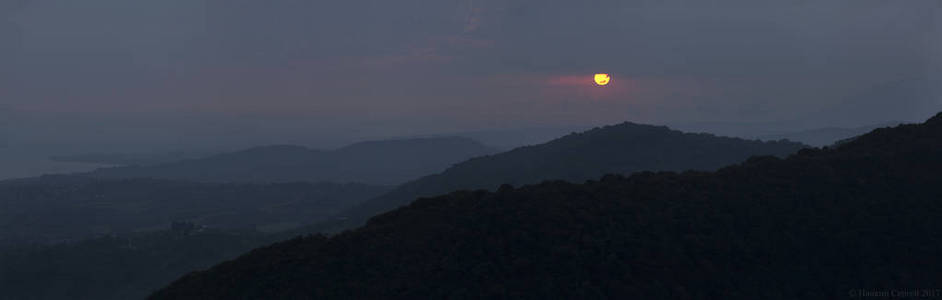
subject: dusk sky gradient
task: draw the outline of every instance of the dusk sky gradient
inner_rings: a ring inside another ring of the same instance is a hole
[[[942,109],[942,2],[934,0],[888,1],[859,0],[789,1],[668,1],[446,0],[442,1],[166,0],[19,0],[0,3],[0,125],[8,145],[73,145],[77,149],[155,147],[166,149],[269,143],[335,144],[359,139],[508,128],[598,125],[630,121],[659,124],[711,121],[736,122],[782,122],[794,127],[855,126],[891,121],[921,120]],[[597,88],[591,79],[594,73],[612,73],[613,84]]]

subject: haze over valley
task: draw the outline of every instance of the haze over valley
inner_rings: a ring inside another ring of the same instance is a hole
[[[695,1],[601,0],[308,1],[292,0],[5,0],[0,2],[0,299],[772,299],[941,298],[942,242],[937,237],[942,225],[942,0]]]

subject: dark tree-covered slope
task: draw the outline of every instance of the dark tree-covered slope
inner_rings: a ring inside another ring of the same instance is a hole
[[[247,184],[225,183],[200,183],[144,179],[102,180],[73,176],[46,176],[38,178],[0,182],[0,246],[21,243],[44,243],[81,238],[98,235],[164,229],[174,221],[189,221],[212,228],[250,228],[283,230],[321,220],[385,192],[389,188],[357,184],[309,183]]]
[[[711,170],[742,161],[753,155],[766,155],[785,156],[806,147],[802,144],[784,141],[764,142],[702,134],[686,133],[659,126],[625,123],[597,128],[580,133],[574,133],[543,144],[523,147],[497,154],[474,158],[456,165],[439,174],[428,176],[402,185],[384,195],[366,202],[343,214],[348,220],[341,223],[334,222],[314,227],[315,231],[329,231],[360,226],[367,218],[406,204],[419,197],[433,196],[461,189],[493,189],[502,184],[518,185],[536,183],[546,180],[559,180],[578,182],[598,178],[606,174],[628,174],[639,171],[660,171]]]
[[[273,146],[259,147],[237,152],[150,166],[133,166],[101,169],[87,175],[99,178],[152,178],[197,181],[222,182],[294,182],[298,181],[315,182],[355,182],[382,185],[395,185],[432,173],[439,172],[456,163],[472,157],[493,153],[494,150],[468,138],[454,137],[441,137],[363,142],[330,151],[320,151],[298,146]]]
[[[833,149],[806,149],[785,159],[763,156],[713,172],[642,172],[629,177],[609,176],[580,185],[556,181],[516,188],[502,186],[497,192],[461,191],[444,196],[421,199],[408,206],[373,218],[366,226],[328,238],[321,236],[300,238],[257,249],[237,259],[184,277],[153,295],[153,299],[184,299],[463,298],[672,298],[767,299],[844,298],[858,290],[911,289],[937,285],[942,272],[942,238],[942,175],[942,113],[923,124],[879,129]]]

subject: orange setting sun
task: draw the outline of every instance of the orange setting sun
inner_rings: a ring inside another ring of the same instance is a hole
[[[596,84],[600,86],[604,86],[610,83],[611,79],[610,75],[608,74],[601,73],[599,74],[595,74],[594,76],[594,80]]]

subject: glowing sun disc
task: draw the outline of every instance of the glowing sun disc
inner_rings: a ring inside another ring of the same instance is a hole
[[[604,86],[610,83],[611,79],[610,75],[608,74],[600,73],[594,75],[594,80],[596,84],[600,86]]]

